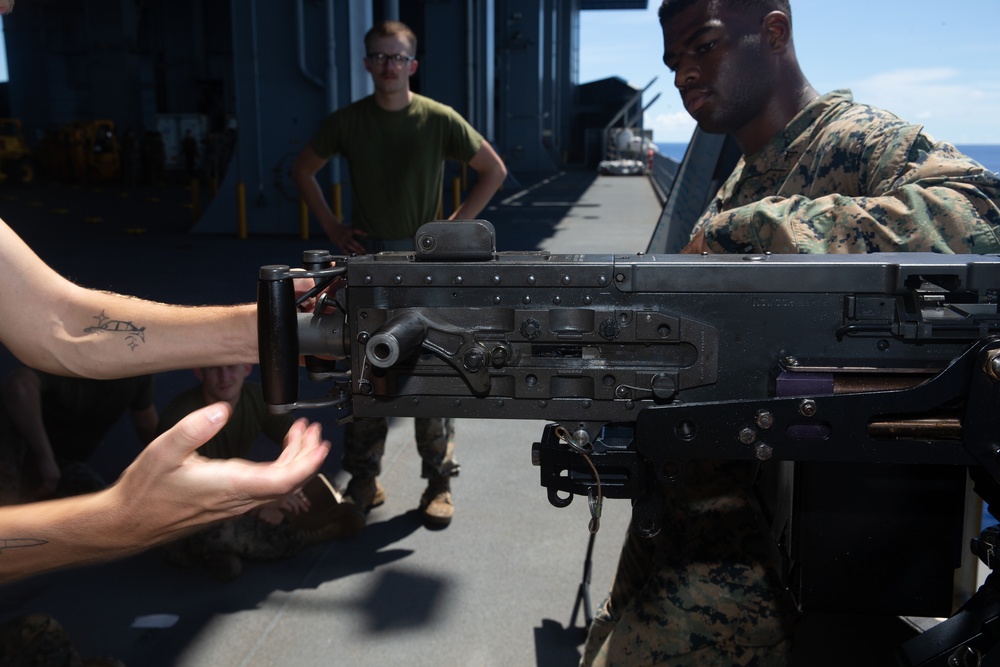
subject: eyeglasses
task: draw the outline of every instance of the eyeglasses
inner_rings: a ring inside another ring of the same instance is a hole
[[[416,58],[401,53],[393,54],[387,54],[380,52],[376,53],[370,53],[366,55],[367,60],[373,65],[378,66],[384,66],[387,62],[396,68],[401,68]]]

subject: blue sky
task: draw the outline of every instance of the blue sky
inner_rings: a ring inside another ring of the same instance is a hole
[[[922,123],[935,138],[959,144],[1000,144],[1000,37],[997,32],[1000,4],[999,0],[956,0],[950,3],[927,0],[792,0],[794,40],[803,72],[820,93],[839,88],[852,88],[856,100],[885,108],[913,123]],[[646,126],[653,129],[656,142],[687,142],[695,126],[681,105],[670,74],[662,64],[662,37],[655,14],[661,0],[649,0],[648,10],[586,11],[581,13],[580,81],[584,82],[617,75],[640,88],[658,77],[643,99],[647,104],[658,91],[662,95],[647,111]]]

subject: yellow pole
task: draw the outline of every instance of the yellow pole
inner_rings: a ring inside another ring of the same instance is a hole
[[[453,211],[457,211],[461,204],[461,187],[462,181],[460,177],[455,177],[453,180]]]
[[[332,186],[332,190],[333,210],[334,214],[339,221],[343,222],[342,205],[342,187],[340,183],[334,183]]]
[[[237,185],[237,205],[238,227],[238,237],[243,240],[247,239],[247,224],[246,213],[245,186],[242,182]]]

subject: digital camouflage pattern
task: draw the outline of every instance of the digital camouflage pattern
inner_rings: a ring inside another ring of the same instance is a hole
[[[783,589],[770,561],[770,546],[762,535],[746,486],[752,478],[753,463],[741,461],[692,461],[675,484],[663,486],[665,512],[661,531],[651,539],[628,532],[610,595],[595,615],[580,664],[589,667],[611,667],[665,665],[680,667],[778,666],[787,664],[791,632],[797,613],[790,595]]]
[[[918,125],[912,125],[883,110],[853,102],[850,91],[835,91],[813,101],[758,153],[742,158],[695,228],[695,233],[704,229],[709,248],[716,253],[772,252],[777,253],[858,253],[887,252],[1000,253],[1000,177],[944,142],[936,142]]]
[[[286,521],[275,525],[262,521],[252,514],[246,514],[224,521],[163,546],[164,556],[168,562],[181,567],[191,567],[204,563],[207,557],[214,553],[229,553],[252,560],[280,560],[293,556],[306,545],[305,535]]]
[[[204,565],[211,570],[213,561],[218,562],[218,556],[225,554],[235,555],[242,559],[269,561],[290,558],[304,548],[321,542],[354,534],[364,526],[364,513],[353,504],[341,502],[341,496],[333,490],[324,476],[319,475],[308,482],[300,494],[311,503],[306,511],[292,515],[286,515],[280,523],[273,524],[258,518],[257,513],[252,512],[217,523],[207,528],[165,545],[162,549],[166,561],[181,567]]]
[[[344,470],[359,478],[373,478],[381,475],[381,463],[385,449],[385,441],[388,431],[388,420],[383,418],[370,418],[351,422],[346,425],[344,436],[345,452],[342,465]],[[430,479],[446,478],[457,475],[460,467],[455,457],[455,437],[454,420],[450,418],[415,418],[414,431],[417,449],[422,461],[422,477]]]

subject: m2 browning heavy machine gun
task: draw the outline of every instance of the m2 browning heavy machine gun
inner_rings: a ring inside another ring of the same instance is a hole
[[[496,251],[493,227],[486,221],[428,223],[415,236],[416,251],[345,257],[306,251],[302,269],[261,267],[258,297],[262,381],[267,402],[277,413],[317,405],[338,406],[354,417],[439,416],[486,419],[538,419],[550,422],[531,452],[552,503],[563,507],[578,495],[633,499],[633,526],[649,535],[660,529],[660,486],[684,474],[684,462],[701,458],[760,461],[757,487],[762,513],[779,549],[786,579],[803,609],[854,609],[853,584],[870,610],[935,617],[950,613],[953,574],[961,551],[961,519],[967,469],[973,471],[980,496],[995,504],[1000,473],[1000,257],[929,254],[692,256],[688,255],[577,255]],[[326,399],[305,402],[298,397],[299,357],[304,356],[310,379],[333,382]],[[969,642],[940,635],[907,664],[928,664]],[[992,566],[994,538],[975,540],[980,556]],[[312,278],[316,288],[296,298],[294,278]],[[975,613],[996,616],[996,597]],[[976,637],[987,648],[999,640],[983,632]]]

